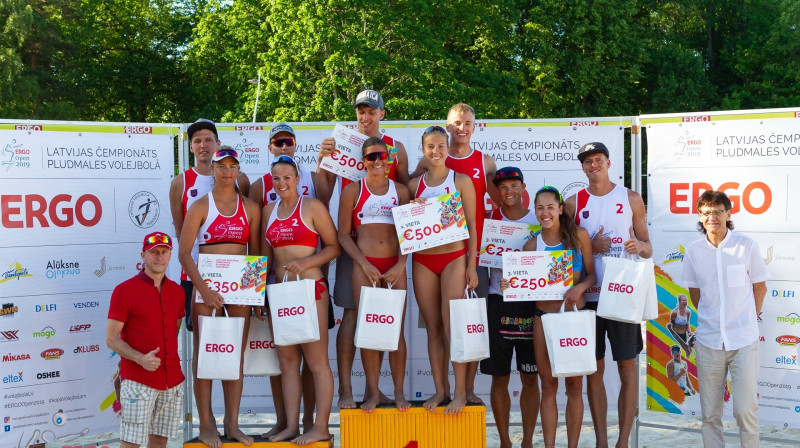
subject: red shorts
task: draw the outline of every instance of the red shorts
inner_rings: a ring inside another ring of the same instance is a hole
[[[386,257],[382,258],[376,257],[365,257],[369,263],[376,267],[380,272],[381,274],[385,274],[389,270],[396,265],[399,259],[399,256],[395,256],[391,257]]]

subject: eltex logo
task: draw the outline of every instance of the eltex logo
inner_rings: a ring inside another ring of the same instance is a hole
[[[14,314],[18,312],[18,307],[13,304],[15,303],[4,303],[0,309],[0,316],[9,316]]]
[[[794,324],[800,323],[800,316],[796,313],[790,313],[785,316],[778,316],[776,319],[778,323],[787,323],[791,325],[796,325]]]
[[[23,376],[23,372],[21,371],[16,374],[17,375],[12,374],[6,375],[8,376],[3,377],[3,382],[4,384],[25,382],[24,381]]]
[[[16,260],[9,265],[9,269],[2,273],[2,278],[0,278],[0,284],[10,280],[18,280],[24,278],[32,277],[33,275]]]
[[[678,261],[683,261],[685,252],[685,247],[679,244],[672,248],[672,252],[668,253],[665,258],[663,262],[664,264],[673,262]]]
[[[796,336],[790,335],[783,335],[776,338],[777,343],[782,346],[796,346],[800,343],[800,339]]]
[[[50,326],[45,326],[42,330],[33,332],[32,335],[35,338],[43,338],[50,339],[51,336],[55,336],[56,332],[54,328]]]
[[[60,359],[61,355],[65,354],[64,353],[63,349],[57,348],[52,348],[43,351],[40,356],[44,359],[47,360]]]
[[[153,194],[147,191],[140,191],[132,196],[128,208],[128,212],[131,220],[136,226],[144,229],[152,227],[157,221],[159,216],[160,210],[159,202]]]
[[[0,342],[17,341],[19,340],[18,334],[19,330],[2,330],[4,331],[0,331]]]
[[[775,359],[776,364],[783,365],[790,365],[797,366],[797,355],[792,355],[791,357],[783,356],[776,357],[776,361]]]

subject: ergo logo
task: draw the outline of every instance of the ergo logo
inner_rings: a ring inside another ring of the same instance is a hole
[[[260,349],[275,349],[275,345],[273,340],[265,340],[261,341],[255,340],[249,342],[249,349],[253,350]]]
[[[292,316],[304,314],[305,309],[302,305],[298,307],[294,307],[280,308],[277,311],[277,317],[283,317]]]
[[[620,284],[616,283],[610,282],[608,286],[608,291],[613,292],[617,292],[631,294],[633,293],[634,289],[633,285]]]
[[[768,210],[773,199],[770,187],[764,182],[756,181],[744,186],[741,195],[735,194],[728,194],[732,204],[731,213],[739,213],[741,205],[748,212],[755,215],[762,214]],[[703,191],[715,189],[710,184],[703,182],[693,183],[669,183],[669,199],[670,211],[674,214],[692,214],[697,213],[696,204],[699,197]],[[723,192],[730,190],[738,190],[741,185],[737,182],[724,182],[716,190]],[[759,205],[753,204],[751,196],[754,190],[760,190],[764,196],[763,203]],[[691,190],[691,198],[687,195]]]
[[[205,347],[205,351],[211,353],[234,353],[234,346],[231,344],[220,344],[208,343]]]
[[[365,317],[366,317],[366,322],[370,323],[393,324],[394,322],[394,317],[391,315],[385,315],[379,314],[367,313]]]
[[[559,343],[560,347],[571,347],[588,346],[588,339],[580,337],[582,338],[564,338],[560,339]]]
[[[472,325],[467,325],[467,333],[483,333],[485,332],[485,328],[483,324],[470,324]]]
[[[0,195],[0,210],[2,214],[1,226],[7,228],[33,228],[35,219],[39,224],[42,228],[53,226],[64,228],[74,226],[75,220],[84,227],[91,227],[98,224],[102,216],[102,206],[100,201],[95,195],[86,193],[73,200],[73,196],[66,194],[58,194],[49,200],[40,194],[14,195]],[[92,207],[87,207],[88,203]]]

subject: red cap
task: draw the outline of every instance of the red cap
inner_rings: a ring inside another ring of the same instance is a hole
[[[150,250],[158,246],[165,246],[172,249],[172,238],[168,234],[160,232],[154,232],[149,234],[144,238],[142,251]]]

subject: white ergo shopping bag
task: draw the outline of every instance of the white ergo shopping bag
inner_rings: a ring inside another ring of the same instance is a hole
[[[359,314],[355,336],[355,347],[383,351],[397,351],[405,306],[406,290],[392,290],[390,283],[388,288],[376,288],[374,282],[372,287],[362,286],[358,310]]]
[[[243,372],[244,376],[275,376],[281,374],[278,358],[271,329],[267,320],[263,321],[254,316],[251,316],[247,339],[244,351]]]
[[[291,282],[287,281],[287,273],[284,273],[284,278],[282,283],[267,285],[267,293],[272,321],[274,341],[276,345],[284,346],[293,345],[316,341],[320,340],[319,326],[315,295],[315,280],[299,280]]]
[[[552,375],[556,377],[567,377],[587,375],[596,372],[597,366],[595,354],[596,340],[596,321],[595,312],[590,310],[580,311],[575,306],[573,312],[564,312],[564,301],[559,313],[552,313],[544,314],[541,318]]]
[[[212,316],[199,316],[198,321],[199,325],[198,366],[197,377],[203,379],[238,380],[240,376],[242,342],[244,327],[244,317],[228,317],[224,307],[223,307],[226,317],[215,317],[216,309],[212,310]]]
[[[486,305],[486,298],[478,298],[474,290],[469,293],[465,290],[465,298],[450,300],[450,341],[451,361],[456,362],[468,362],[479,361],[490,356],[488,329],[488,321]]]
[[[643,320],[645,305],[648,299],[657,301],[654,280],[654,265],[652,260],[637,261],[615,257],[602,257],[604,275],[598,303],[597,316],[617,321],[638,324]],[[653,313],[652,302],[648,309],[649,315]]]

